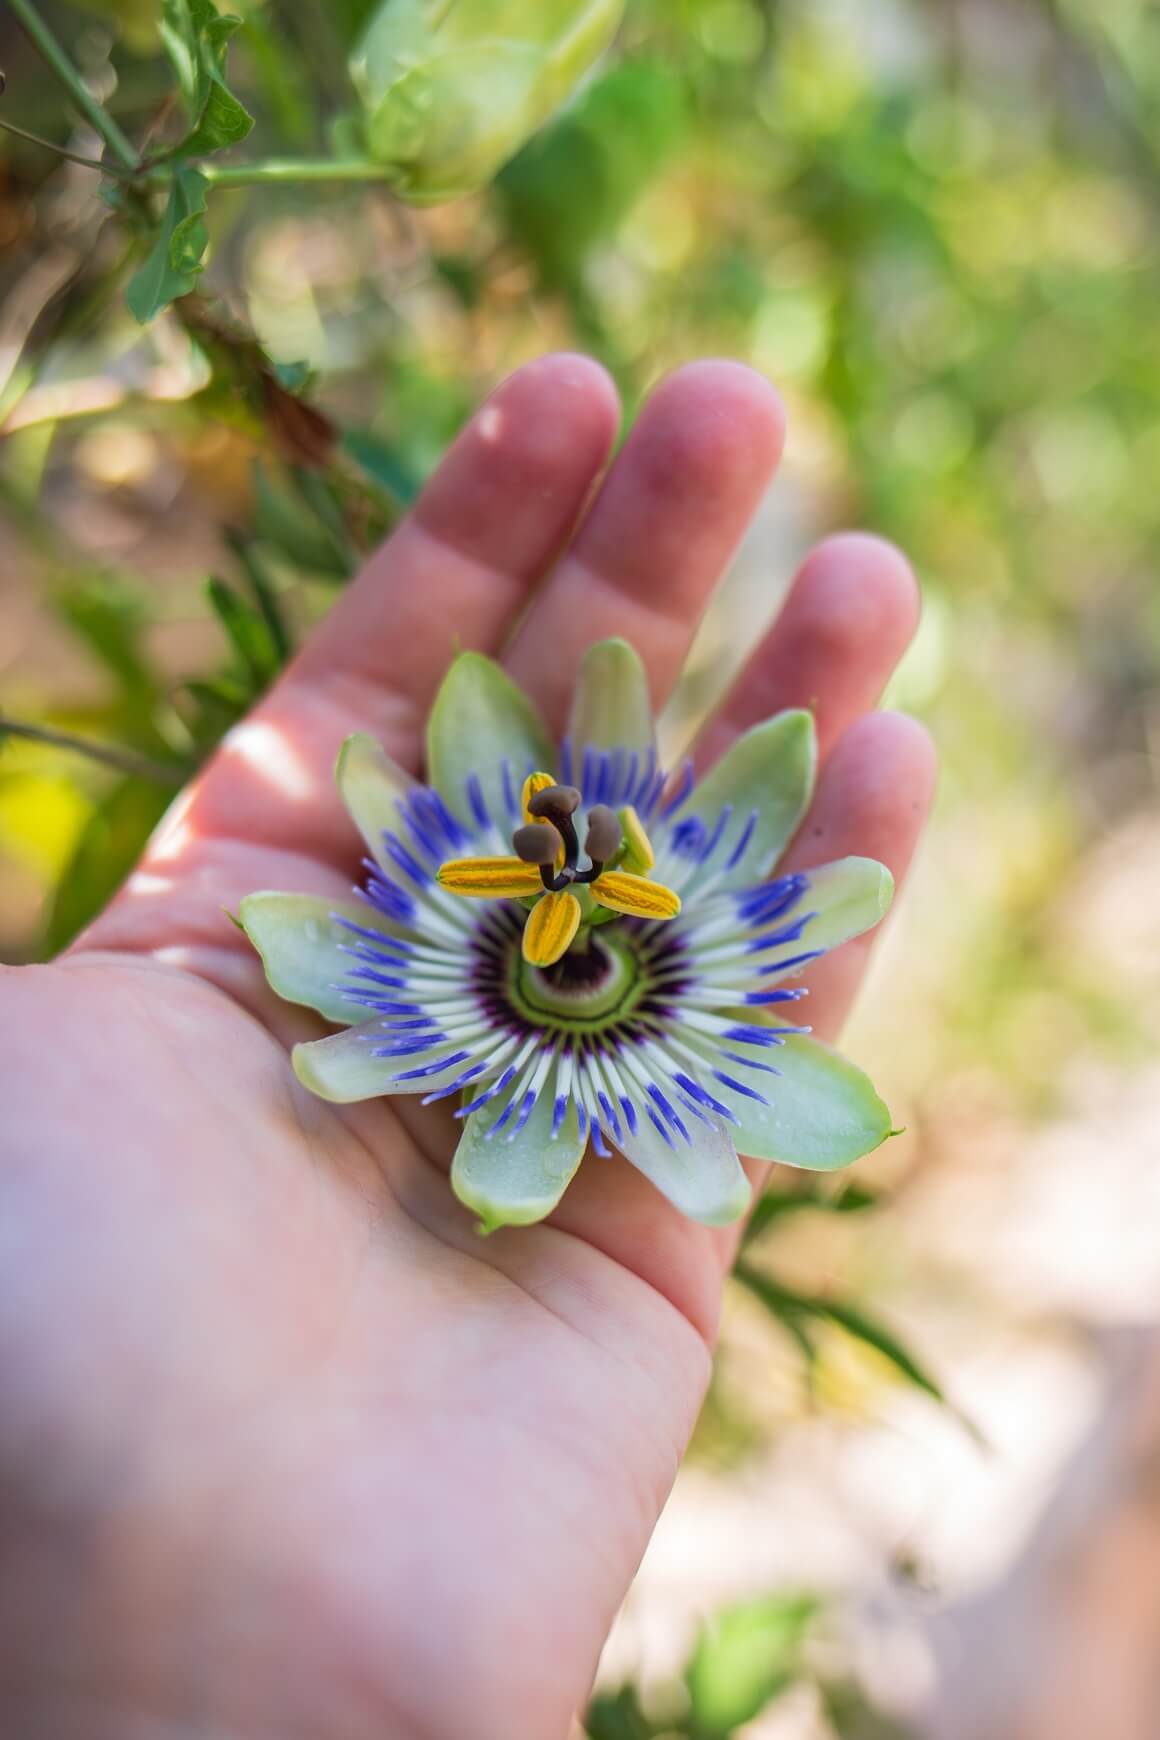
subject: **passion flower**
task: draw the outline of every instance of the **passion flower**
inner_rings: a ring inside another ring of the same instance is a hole
[[[878,1145],[890,1132],[890,1116],[865,1075],[789,1019],[807,992],[793,981],[821,954],[876,924],[889,906],[893,881],[884,866],[861,857],[770,878],[811,797],[816,755],[812,716],[788,710],[745,733],[699,784],[687,764],[672,778],[659,768],[644,669],[624,641],[594,645],[582,663],[568,734],[557,752],[531,703],[492,661],[470,652],[453,662],[432,711],[427,733],[427,785],[412,779],[366,734],[349,738],[338,759],[338,787],[370,853],[356,901],[340,905],[305,896],[259,892],[243,900],[240,917],[276,991],[346,1029],[294,1048],[293,1069],[306,1088],[336,1103],[402,1093],[448,1103],[463,1126],[451,1169],[452,1188],[488,1228],[539,1221],[556,1206],[588,1145],[605,1157],[615,1147],[685,1214],[713,1225],[735,1221],[747,1208],[751,1190],[737,1153],[814,1169],[838,1169]]]

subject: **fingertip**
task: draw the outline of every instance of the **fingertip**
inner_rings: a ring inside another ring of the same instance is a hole
[[[611,378],[598,363],[572,353],[553,353],[530,362],[502,381],[472,416],[426,484],[412,512],[411,521],[455,551],[499,572],[536,578],[568,532],[605,465],[619,426],[619,401]]]
[[[611,374],[599,361],[581,352],[559,351],[546,353],[521,366],[501,381],[487,402],[515,398],[553,403],[552,396],[559,394],[585,407],[602,426],[615,430],[619,422],[621,408],[618,391]]]
[[[866,714],[849,727],[838,742],[823,771],[816,798],[791,855],[797,868],[852,854],[877,858],[902,880],[933,800],[938,760],[933,739],[924,724],[908,714],[886,711]]]
[[[937,777],[937,747],[928,726],[912,715],[898,710],[884,710],[868,714],[851,727],[841,745],[849,756],[864,764],[867,772],[877,763],[878,780],[892,785],[898,794],[925,811],[933,795]]]
[[[464,434],[482,449],[502,447],[505,461],[546,476],[601,466],[616,436],[620,419],[620,401],[611,375],[597,361],[576,352],[548,353],[519,368],[501,382],[479,408]]]
[[[913,568],[902,550],[884,538],[863,531],[844,531],[827,536],[814,548],[799,570],[793,603],[830,638],[837,637],[853,651],[872,642],[883,649],[883,656],[896,659],[914,637],[921,611],[921,592]]]
[[[694,475],[700,479],[716,476],[742,485],[755,479],[763,488],[779,459],[785,442],[786,416],[783,400],[768,380],[745,364],[725,359],[703,359],[684,364],[665,377],[652,392],[639,424],[649,431],[676,481]]]

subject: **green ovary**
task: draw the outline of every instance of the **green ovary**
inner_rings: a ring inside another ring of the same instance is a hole
[[[649,992],[649,975],[625,936],[607,928],[598,940],[591,937],[588,953],[566,955],[558,965],[547,969],[531,966],[514,950],[508,971],[507,992],[513,1009],[532,1025],[567,1032],[596,1033],[607,1030],[636,1011]]]

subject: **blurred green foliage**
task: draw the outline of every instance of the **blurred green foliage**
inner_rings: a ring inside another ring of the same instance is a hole
[[[964,905],[972,976],[947,1013],[979,1053],[1009,1052],[1026,983],[1055,984],[1095,1031],[1122,1043],[1133,1027],[1086,962],[1056,956],[1041,923],[1060,875],[1094,832],[1148,797],[1159,619],[1151,578],[1160,523],[1160,342],[1152,315],[1157,293],[1155,6],[1127,0],[1108,13],[1032,0],[998,15],[980,1],[855,7],[750,0],[637,0],[606,67],[480,196],[416,216],[374,188],[210,191],[207,295],[227,298],[233,324],[263,341],[254,354],[178,303],[166,329],[138,334],[123,312],[126,224],[99,204],[94,178],[13,137],[5,142],[8,285],[32,304],[14,343],[0,403],[7,432],[0,467],[19,569],[30,549],[45,594],[117,580],[155,620],[197,575],[156,573],[145,478],[116,490],[138,536],[111,554],[83,532],[96,411],[68,383],[109,382],[108,428],[141,433],[171,469],[219,418],[238,428],[231,461],[257,478],[247,502],[199,472],[182,499],[207,541],[228,525],[235,551],[262,550],[293,617],[316,611],[315,579],[341,580],[405,500],[482,390],[509,365],[552,342],[582,343],[610,364],[632,409],[663,367],[709,349],[741,355],[775,376],[791,403],[791,481],[818,526],[858,520],[906,544],[924,574],[930,609],[898,692],[938,727],[956,825],[1004,837]],[[326,154],[354,109],[344,62],[368,9],[248,2],[231,44],[232,102],[257,119],[246,152]],[[128,135],[161,153],[187,150],[222,68],[226,30],[213,37],[211,74],[184,74],[184,124],[174,122],[173,75],[149,7],[93,0],[84,14],[50,6],[48,16]],[[4,116],[70,142],[68,107],[9,20]],[[339,444],[322,464],[317,429],[299,427],[289,364],[308,369]],[[115,691],[89,721],[122,741],[155,748],[156,720],[125,735],[125,695]],[[69,710],[48,669],[15,684],[23,709]],[[188,377],[184,398],[155,398],[147,379],[163,357]],[[104,776],[75,766],[78,789],[96,811]],[[1052,1059],[1035,1051],[1030,1086],[1049,1091]],[[168,721],[170,751],[204,753],[206,730],[178,742]],[[4,945],[19,954],[37,945],[22,933]]]
[[[654,1688],[646,1706],[637,1687],[629,1683],[593,1699],[584,1719],[588,1740],[733,1740],[795,1687],[810,1687],[839,1740],[910,1740],[907,1731],[871,1707],[854,1684],[834,1668],[840,1654],[839,1631],[829,1605],[815,1594],[792,1591],[750,1597],[723,1608],[701,1627],[679,1682]],[[815,1648],[815,1633],[831,1632],[822,1651]]]

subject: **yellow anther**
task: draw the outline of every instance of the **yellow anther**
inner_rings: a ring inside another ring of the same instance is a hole
[[[479,857],[448,861],[437,872],[438,883],[451,893],[472,898],[520,898],[539,893],[543,886],[539,866],[524,863],[519,857]]]
[[[681,911],[681,902],[678,895],[663,884],[623,871],[611,871],[604,873],[590,885],[591,894],[601,904],[617,912],[653,920],[666,920],[674,918]]]
[[[546,893],[530,913],[523,932],[522,951],[525,959],[532,965],[543,967],[553,964],[565,954],[576,934],[581,918],[581,904],[573,894],[563,891]]]
[[[540,792],[557,783],[554,776],[544,772],[532,772],[525,780],[522,790],[521,804],[524,824],[540,819],[532,815],[529,806],[531,799]]]
[[[626,846],[624,865],[628,870],[641,874],[653,868],[656,860],[650,839],[634,807],[625,805],[618,813]]]

